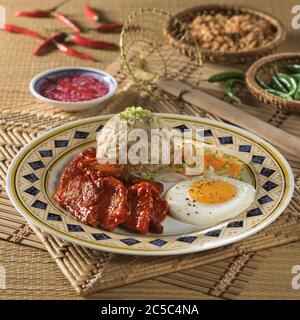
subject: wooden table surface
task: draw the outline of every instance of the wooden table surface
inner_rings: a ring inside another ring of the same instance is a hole
[[[31,55],[32,49],[32,41],[26,38],[21,48],[18,38],[5,34],[1,34],[0,47],[0,107],[19,105],[23,103],[33,101],[27,89],[28,82],[33,75],[49,66],[49,61],[47,57],[34,60]],[[300,299],[300,290],[293,289],[291,283],[293,275],[291,271],[294,265],[300,265],[300,242],[298,242],[266,251],[266,257],[259,265],[258,269],[238,298],[243,299]],[[195,289],[188,289],[175,284],[166,283],[163,276],[155,279],[149,280],[119,288],[107,290],[90,298],[97,299],[153,299],[157,298],[166,299],[210,299],[213,298]],[[90,0],[89,3],[101,9],[112,20],[121,21],[133,11],[141,7],[156,7],[174,13],[186,8],[201,4],[211,2],[200,0],[112,0]],[[300,30],[292,30],[291,25],[292,14],[291,9],[298,1],[289,1],[271,0],[264,1],[258,0],[246,0],[224,1],[222,3],[240,4],[262,9],[281,19],[288,32],[287,40],[280,50],[289,51],[300,51]],[[7,22],[28,25],[25,18],[15,18],[12,13],[19,9],[46,8],[57,3],[57,1],[43,0],[38,1],[30,0],[4,0],[0,3],[6,8],[7,16]],[[98,64],[98,68],[103,68],[117,57],[118,53],[105,52],[97,55],[102,59]],[[76,19],[82,16],[81,9],[86,1],[82,0],[74,0],[65,6],[71,7]],[[65,298],[80,299],[62,275],[61,280],[66,282],[65,293]],[[20,292],[19,297],[26,296],[26,286],[22,288],[16,286],[9,288],[12,297],[5,295],[5,298],[16,298],[15,292]],[[0,253],[0,262],[10,258],[10,246],[17,246],[9,243]],[[15,50],[24,50],[28,55],[21,61],[15,61]],[[37,250],[23,247],[19,249],[19,255],[34,254]],[[11,73],[11,65],[19,64],[19,74]],[[17,277],[22,277],[22,271],[25,265],[19,265]],[[36,253],[46,260],[48,252],[40,252]],[[47,296],[36,287],[37,296]],[[61,65],[60,61],[50,64],[52,67]],[[52,272],[60,272],[55,265]],[[49,22],[45,20],[45,33]],[[111,36],[117,40],[118,35]],[[0,301],[2,294],[0,289]],[[32,21],[33,25],[38,22]]]

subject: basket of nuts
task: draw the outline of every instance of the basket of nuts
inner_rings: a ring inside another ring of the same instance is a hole
[[[284,111],[289,112],[300,113],[300,53],[290,52],[292,53],[280,53],[265,57],[259,60],[252,65],[250,67],[247,71],[245,76],[246,84],[250,92],[262,102],[271,104]]]
[[[251,62],[263,56],[273,53],[281,42],[285,39],[286,33],[282,25],[278,20],[267,14],[257,10],[245,7],[224,5],[203,5],[186,10],[175,15],[175,18],[189,26],[191,34],[197,41],[201,50],[203,60],[228,64],[235,63]],[[173,23],[169,23],[166,27],[166,33],[171,44],[177,47],[183,52],[190,56],[193,49],[193,43],[186,41],[178,41],[177,32]]]

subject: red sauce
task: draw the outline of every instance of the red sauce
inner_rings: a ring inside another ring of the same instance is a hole
[[[47,98],[54,100],[66,102],[77,102],[86,101],[98,98],[103,96],[107,94],[109,90],[108,85],[102,79],[92,75],[88,74],[74,74],[72,75],[62,76],[55,79],[51,79],[54,81],[45,81],[41,86],[40,90],[40,94]]]

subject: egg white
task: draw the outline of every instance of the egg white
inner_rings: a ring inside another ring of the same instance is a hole
[[[166,193],[165,198],[168,202],[170,206],[170,214],[175,218],[186,223],[198,225],[202,228],[207,228],[225,221],[238,215],[248,208],[254,201],[256,192],[255,188],[250,184],[226,177],[215,176],[211,178],[199,178],[181,181],[175,185]],[[216,204],[203,204],[194,200],[189,194],[189,190],[193,183],[202,180],[212,180],[210,179],[227,181],[236,188],[236,195],[231,199],[222,203]]]

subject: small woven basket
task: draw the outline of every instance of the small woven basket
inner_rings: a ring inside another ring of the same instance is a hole
[[[292,53],[280,53],[265,57],[259,60],[249,67],[246,73],[246,84],[250,92],[257,98],[261,101],[265,103],[271,104],[285,112],[292,113],[300,113],[300,101],[296,100],[288,100],[272,94],[267,92],[257,84],[256,80],[256,76],[257,76],[267,83],[270,83],[271,77],[275,72],[280,71],[285,72],[284,65],[291,64],[300,64],[300,53]]]
[[[267,14],[257,10],[245,7],[225,5],[203,5],[188,9],[177,14],[173,17],[186,24],[192,22],[194,18],[200,15],[210,14],[213,15],[220,13],[224,15],[232,16],[238,14],[249,14],[264,19],[271,25],[274,32],[274,38],[264,46],[249,50],[233,52],[224,52],[207,49],[200,47],[203,61],[208,61],[229,64],[252,62],[264,56],[272,53],[276,50],[280,43],[284,41],[286,37],[286,33],[281,23],[275,18]],[[179,40],[177,36],[177,29],[174,30],[174,24],[170,23],[167,27],[167,31],[170,43],[178,48],[188,56],[192,56],[195,49],[192,42]]]

